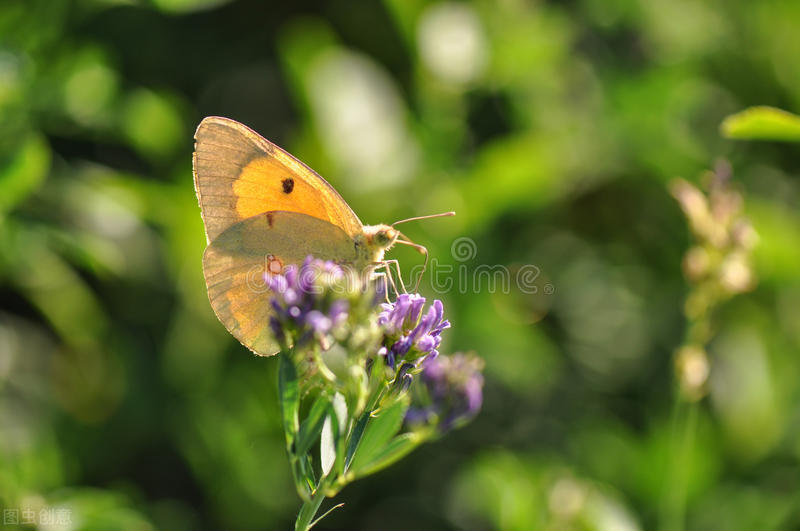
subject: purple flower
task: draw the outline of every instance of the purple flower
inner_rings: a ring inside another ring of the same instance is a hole
[[[459,354],[449,356],[429,357],[424,361],[420,378],[413,384],[417,386],[418,396],[422,394],[421,404],[412,405],[406,413],[406,422],[411,425],[429,424],[436,421],[439,431],[445,432],[473,418],[481,408],[482,402],[483,374],[482,376],[483,361],[476,357]]]
[[[343,280],[345,272],[333,262],[314,259],[310,256],[299,266],[289,265],[283,274],[267,275],[266,281],[272,293],[271,304],[273,311],[270,321],[270,327],[276,339],[284,348],[292,345],[302,347],[313,339],[322,340],[348,318],[349,304],[347,298],[337,297],[330,288],[339,281]]]
[[[435,358],[438,354],[437,349],[441,342],[441,332],[450,326],[449,321],[443,319],[443,306],[440,300],[435,300],[423,314],[426,298],[417,294],[400,294],[394,303],[381,303],[381,311],[378,316],[378,324],[383,327],[385,334],[384,346],[387,364],[394,369],[397,360],[405,357],[409,361],[417,361],[427,358]],[[407,355],[413,351],[413,355]]]

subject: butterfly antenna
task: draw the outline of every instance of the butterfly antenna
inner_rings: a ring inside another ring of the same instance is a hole
[[[413,217],[401,220],[396,222],[391,225],[393,227],[398,224],[405,223],[411,221],[421,220],[426,219],[442,217],[449,217],[455,215],[455,211],[446,212],[437,214],[428,215]]]
[[[427,248],[414,242],[404,234],[398,230],[398,236],[401,236],[396,241],[396,243],[410,246],[414,248],[419,252],[425,256],[423,267],[415,283],[414,292],[418,292],[419,286],[426,270],[429,259],[429,254]],[[443,213],[413,217],[404,219],[396,222],[390,226],[394,227],[399,224],[412,221],[443,217],[455,216],[455,211],[450,211]]]
[[[429,258],[429,254],[427,248],[412,241],[405,235],[398,230],[398,234],[401,238],[396,239],[396,243],[406,245],[412,247],[425,256],[423,267],[419,274],[415,283],[414,292],[417,292],[423,276],[426,270]],[[439,216],[430,216],[434,218]]]

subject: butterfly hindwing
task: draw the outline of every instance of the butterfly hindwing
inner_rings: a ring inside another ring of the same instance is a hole
[[[270,333],[269,322],[271,311],[265,274],[280,272],[287,264],[299,264],[310,254],[318,258],[343,262],[353,262],[357,256],[352,238],[337,226],[311,216],[294,212],[277,211],[256,215],[234,224],[216,236],[204,253],[203,266],[210,302],[217,316],[229,331],[244,345],[259,355],[273,355],[280,349]]]
[[[286,211],[302,213],[328,222],[338,227],[351,237],[361,232],[363,224],[337,192],[319,175],[288,153],[237,121],[220,117],[207,117],[201,122],[195,134],[194,172],[195,186],[206,230],[207,240],[211,242],[229,227],[248,218],[270,211]]]

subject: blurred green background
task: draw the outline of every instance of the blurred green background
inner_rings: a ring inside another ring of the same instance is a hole
[[[472,272],[481,264],[538,267],[537,294],[453,290],[437,295],[423,282],[423,293],[441,297],[452,323],[443,350],[475,350],[486,359],[485,409],[471,425],[419,450],[397,466],[347,487],[338,499],[346,504],[319,525],[319,529],[401,530],[653,529],[663,525],[674,489],[686,490],[686,529],[795,529],[800,527],[800,228],[797,147],[790,144],[735,142],[721,138],[717,129],[724,116],[756,103],[800,110],[800,3],[793,1],[614,0],[429,2],[418,0],[287,2],[204,0],[6,0],[0,3],[0,508],[69,510],[71,525],[39,523],[45,529],[289,529],[299,506],[286,462],[275,394],[275,360],[252,357],[214,318],[200,271],[204,237],[190,172],[194,128],[206,114],[236,118],[292,152],[327,178],[368,224],[455,209],[458,217],[410,224],[404,230],[443,263]],[[759,287],[725,305],[716,316],[708,393],[696,409],[696,432],[677,463],[673,354],[684,336],[682,255],[691,243],[685,219],[665,186],[676,175],[695,180],[721,156],[730,161],[760,241],[754,255]],[[450,245],[460,236],[473,240],[475,253],[468,261],[453,258]],[[401,248],[393,253],[409,269],[420,256]]]

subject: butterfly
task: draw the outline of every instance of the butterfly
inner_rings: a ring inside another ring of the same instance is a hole
[[[300,263],[308,256],[350,265],[358,271],[366,271],[378,265],[398,262],[384,260],[384,253],[396,243],[410,244],[428,256],[425,248],[410,241],[391,225],[364,225],[345,201],[328,182],[299,160],[239,122],[226,118],[213,116],[203,119],[196,131],[193,161],[194,183],[208,244],[203,256],[203,271],[211,305],[217,317],[233,336],[256,354],[267,356],[277,353],[280,349],[269,328],[271,307],[265,294],[268,290],[264,275],[282,272],[287,265]]]

